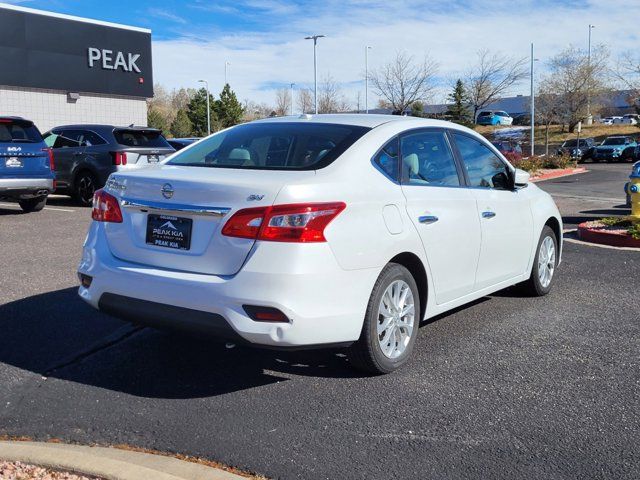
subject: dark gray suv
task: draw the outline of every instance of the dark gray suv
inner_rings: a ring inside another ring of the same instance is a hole
[[[112,172],[142,168],[158,163],[174,151],[162,134],[160,130],[144,127],[120,127],[109,125],[67,125],[53,128],[43,135],[47,145],[53,149],[56,165],[57,193],[70,195],[81,205],[90,207],[95,190],[103,187]]]

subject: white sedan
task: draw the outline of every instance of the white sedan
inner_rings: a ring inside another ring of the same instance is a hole
[[[79,268],[80,296],[94,307],[125,320],[154,327],[186,329],[246,343],[282,348],[348,345],[351,363],[364,370],[380,373],[391,372],[407,362],[414,347],[421,321],[518,283],[531,295],[546,295],[552,287],[562,247],[562,219],[551,197],[528,181],[528,173],[514,169],[486,139],[465,127],[442,121],[379,115],[307,115],[258,121],[226,129],[181,150],[161,164],[144,170],[112,174],[104,189],[96,192],[90,227]]]

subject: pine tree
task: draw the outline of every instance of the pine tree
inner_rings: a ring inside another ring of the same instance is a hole
[[[207,92],[205,88],[201,88],[192,97],[187,106],[187,115],[192,125],[192,134],[196,136],[203,137],[208,134],[207,127]],[[211,127],[212,131],[216,129],[214,127],[217,119],[214,107],[214,102],[213,97],[209,94],[209,98],[211,110]]]
[[[237,99],[236,95],[227,83],[220,94],[220,98],[215,103],[214,108],[219,124],[221,128],[227,128],[240,123],[241,120],[244,113],[244,109],[240,102]]]
[[[423,103],[419,101],[416,101],[411,104],[411,115],[415,117],[423,117],[424,115],[424,107]]]
[[[147,115],[147,124],[149,127],[156,128],[164,132],[168,131],[168,122],[166,118],[160,113],[160,111],[153,107],[149,107]]]
[[[173,137],[177,138],[181,138],[188,137],[192,136],[192,131],[193,127],[188,115],[187,111],[184,109],[180,109],[177,113],[175,118],[171,125],[170,130]]]
[[[452,93],[448,97],[449,101],[452,103],[446,113],[451,117],[451,121],[466,126],[472,126],[473,123],[469,109],[470,101],[462,80],[458,79]]]

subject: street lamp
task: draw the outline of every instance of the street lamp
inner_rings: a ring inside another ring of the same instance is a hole
[[[365,46],[365,113],[369,114],[368,107],[368,51],[373,47],[369,46]]]
[[[317,40],[320,38],[324,38],[326,35],[313,35],[304,38],[306,39],[313,40],[314,44],[314,108],[315,114],[318,114],[317,91],[317,52],[316,54]]]
[[[225,85],[228,84],[228,66],[232,65],[229,63],[231,62],[225,61],[225,62]]]
[[[199,83],[205,83],[206,93],[207,115],[207,130],[209,136],[211,134],[210,121],[210,103],[209,96],[210,98],[209,90],[208,81],[204,80],[198,80]]]
[[[530,82],[530,124],[530,154],[533,158],[534,154],[535,136],[535,100],[534,77],[534,62],[539,60],[534,57],[534,45],[535,44],[531,43],[531,53]]]
[[[588,76],[589,74],[587,85],[587,113],[586,124],[591,126],[592,122],[592,117],[590,108],[591,98],[591,80],[592,76],[591,67],[591,39],[592,29],[595,28],[595,25],[588,24]]]
[[[290,107],[290,114],[293,115],[293,111],[294,95],[294,89],[295,83],[290,83],[291,104]]]

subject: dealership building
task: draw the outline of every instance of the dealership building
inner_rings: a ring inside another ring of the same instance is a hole
[[[151,30],[53,13],[0,3],[0,115],[14,115],[33,120],[42,132],[55,126],[78,123],[98,123],[120,125],[147,125],[147,110],[146,99],[153,96]]]

